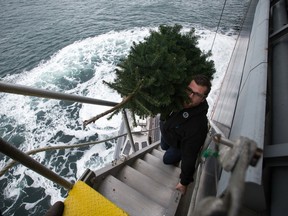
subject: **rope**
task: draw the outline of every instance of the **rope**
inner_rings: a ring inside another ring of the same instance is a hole
[[[216,31],[214,37],[211,48],[211,52],[214,46],[215,41],[219,28],[222,18],[226,4],[227,0],[225,0],[223,6],[220,17],[218,23]]]
[[[114,137],[99,141],[83,143],[79,144],[71,145],[53,146],[49,146],[41,148],[34,149],[26,152],[27,155],[32,155],[40,152],[54,150],[66,149],[73,148],[77,148],[91,145],[95,144],[99,144],[105,142],[115,139],[125,136],[127,136],[128,133],[123,133],[125,134],[119,135]],[[13,160],[10,161],[0,172],[0,177],[1,177],[11,168],[17,164],[17,161]],[[146,132],[160,128],[158,127],[148,130],[142,131],[141,132]],[[139,133],[139,132],[132,132],[132,134],[134,134]]]

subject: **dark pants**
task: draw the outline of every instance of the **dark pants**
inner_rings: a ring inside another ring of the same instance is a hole
[[[180,149],[169,146],[165,140],[164,137],[161,137],[161,142],[160,144],[162,149],[166,151],[163,157],[163,160],[164,164],[176,164],[180,162],[181,160],[181,153]]]

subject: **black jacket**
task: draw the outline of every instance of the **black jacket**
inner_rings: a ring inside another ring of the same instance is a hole
[[[208,130],[208,122],[207,118],[208,104],[206,100],[199,105],[199,106],[191,108],[181,110],[180,112],[170,114],[170,115],[166,120],[162,122],[161,127],[161,133],[164,139],[168,145],[181,149],[181,174],[180,176],[182,185],[187,185],[193,181],[193,176],[195,169],[195,165],[199,151],[204,143]]]

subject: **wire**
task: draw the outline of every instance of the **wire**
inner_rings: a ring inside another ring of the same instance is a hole
[[[53,146],[48,146],[31,150],[27,152],[24,152],[28,155],[33,155],[40,152],[47,151],[65,149],[74,148],[78,148],[86,146],[98,144],[112,140],[125,136],[129,133],[125,133],[114,137],[113,137],[98,141],[82,143],[80,144],[69,145]],[[13,160],[12,160],[1,170],[0,171],[0,177],[4,175],[7,171],[18,163],[17,161]],[[147,132],[158,129],[160,127],[156,127],[151,129],[140,131],[143,132]],[[136,134],[139,132],[132,132],[132,134]]]
[[[216,38],[219,28],[222,18],[226,4],[227,0],[225,0],[223,6],[220,17],[218,23],[216,31],[214,37],[211,48],[211,52],[212,50],[213,49]]]

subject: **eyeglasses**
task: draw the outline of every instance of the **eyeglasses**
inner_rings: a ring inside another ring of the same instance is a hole
[[[205,98],[206,96],[206,95],[193,91],[191,88],[187,87],[187,91],[188,95],[192,95],[191,94],[195,95],[200,98]]]

